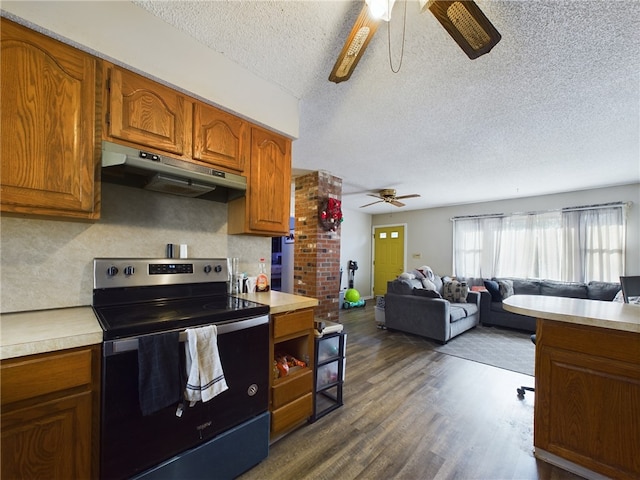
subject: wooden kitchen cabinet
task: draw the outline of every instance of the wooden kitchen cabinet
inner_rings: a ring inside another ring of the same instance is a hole
[[[269,131],[253,126],[251,130],[251,148],[247,195],[229,203],[229,213],[228,234],[252,234],[276,236],[288,235],[289,231],[290,202],[291,192],[291,140]]]
[[[571,470],[562,463],[566,461],[606,477],[624,479],[640,479],[640,367],[640,333],[538,318],[537,325],[535,379],[534,444],[537,457]]]
[[[114,141],[124,141],[135,146],[146,147],[157,153],[167,152],[175,156],[190,158],[192,141],[191,129],[192,123],[192,103],[190,98],[172,89],[127,70],[104,62],[106,85],[104,129],[105,138]]]
[[[313,327],[314,323],[314,314],[312,308],[298,310],[271,315],[270,329],[271,333],[270,352],[273,361],[279,353],[291,355],[306,363],[306,367],[297,367],[289,372],[286,376],[279,377],[275,365],[270,384],[271,439],[275,440],[309,419],[313,412],[313,367],[315,360]]]
[[[100,77],[97,71],[97,59],[88,54],[5,19],[1,19],[1,57],[2,61],[0,158],[1,178],[0,204],[2,212],[86,219],[99,219],[100,177],[99,111],[101,104],[97,94],[100,90]]]
[[[38,478],[60,479],[79,478],[97,478],[98,460],[100,357],[100,346],[92,346],[5,360],[0,363],[1,398],[0,403],[2,410],[0,418],[2,434],[1,451],[1,469],[3,478],[19,479]]]
[[[223,167],[240,173],[244,172],[248,154],[250,150],[249,139],[250,132],[248,123],[240,118],[211,106],[196,101],[193,110],[194,115],[193,126],[193,158],[216,167]]]

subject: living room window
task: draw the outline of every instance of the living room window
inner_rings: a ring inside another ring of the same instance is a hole
[[[619,281],[619,276],[624,274],[626,226],[626,203],[611,204],[569,208],[553,211],[490,215],[453,218],[453,249],[454,271],[455,276],[488,278],[495,277],[542,278],[554,280],[583,282],[594,281]]]

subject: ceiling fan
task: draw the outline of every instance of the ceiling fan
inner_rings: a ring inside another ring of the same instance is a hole
[[[406,205],[398,200],[403,199],[420,197],[420,194],[412,194],[400,196],[396,196],[396,189],[383,189],[379,191],[379,194],[368,194],[368,195],[380,199],[376,201],[359,207],[362,208],[382,202],[389,203],[397,207],[402,207]]]
[[[419,0],[421,13],[429,9],[471,60],[489,52],[500,40],[501,36],[477,5],[472,0]],[[340,83],[349,79],[382,20],[390,21],[392,8],[396,0],[365,0],[365,4],[356,20],[341,52],[329,76],[329,80],[336,83]]]

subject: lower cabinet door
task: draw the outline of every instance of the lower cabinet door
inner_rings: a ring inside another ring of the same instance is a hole
[[[91,392],[87,391],[3,413],[1,417],[1,464],[2,478],[20,479],[43,478],[52,479],[91,478],[91,422],[86,420],[91,419],[92,397]]]
[[[313,393],[309,393],[293,401],[282,407],[277,409],[272,412],[272,435],[283,432],[307,419],[312,415],[313,407]]]

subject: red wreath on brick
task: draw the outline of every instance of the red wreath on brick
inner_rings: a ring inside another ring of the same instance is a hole
[[[341,209],[341,201],[333,198],[328,198],[323,202],[319,218],[322,227],[327,231],[336,231],[343,221],[343,217]]]

